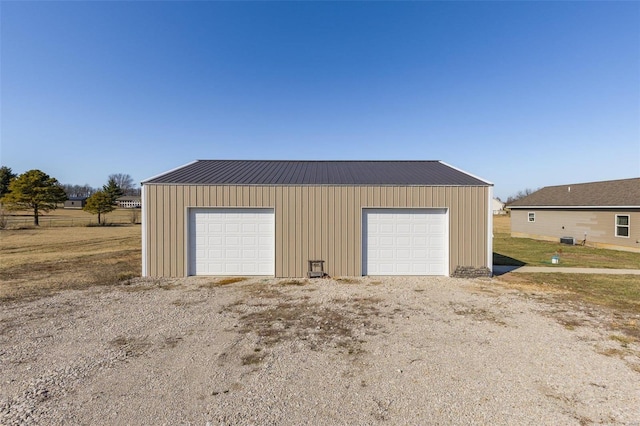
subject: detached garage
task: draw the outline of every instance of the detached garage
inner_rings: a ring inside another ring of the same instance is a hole
[[[492,267],[492,184],[439,161],[264,161],[200,160],[142,181],[143,259],[143,276],[176,277],[192,275],[251,275],[285,277],[302,277],[307,275],[310,260],[323,260],[325,272],[332,276],[387,275],[489,275]]]

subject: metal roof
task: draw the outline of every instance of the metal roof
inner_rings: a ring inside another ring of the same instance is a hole
[[[509,205],[510,208],[555,207],[592,208],[597,207],[640,207],[640,178],[627,179],[563,185],[545,187]]]
[[[267,160],[198,160],[191,163],[145,180],[142,184],[245,185],[417,185],[442,186],[491,186],[491,183],[438,161],[309,161]]]

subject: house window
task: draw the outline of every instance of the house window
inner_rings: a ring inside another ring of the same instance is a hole
[[[629,238],[629,215],[616,215],[616,220],[615,237],[624,237]]]
[[[535,212],[529,212],[528,215],[528,222],[535,222]]]

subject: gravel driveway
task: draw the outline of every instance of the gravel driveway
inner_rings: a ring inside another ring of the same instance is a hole
[[[0,424],[171,424],[208,425],[393,424],[640,424],[640,366],[638,343],[612,338],[612,332],[603,327],[607,313],[549,302],[544,296],[503,288],[493,281],[440,278],[377,278],[300,280],[254,279],[223,285],[210,277],[169,280],[137,280],[127,285],[64,292],[36,301],[3,304],[0,316]]]

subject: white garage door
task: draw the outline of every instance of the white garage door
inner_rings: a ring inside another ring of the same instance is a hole
[[[274,211],[270,209],[210,208],[195,208],[190,210],[189,237],[189,275],[275,275],[275,228]]]
[[[447,261],[447,215],[445,209],[363,209],[363,275],[448,275]]]

